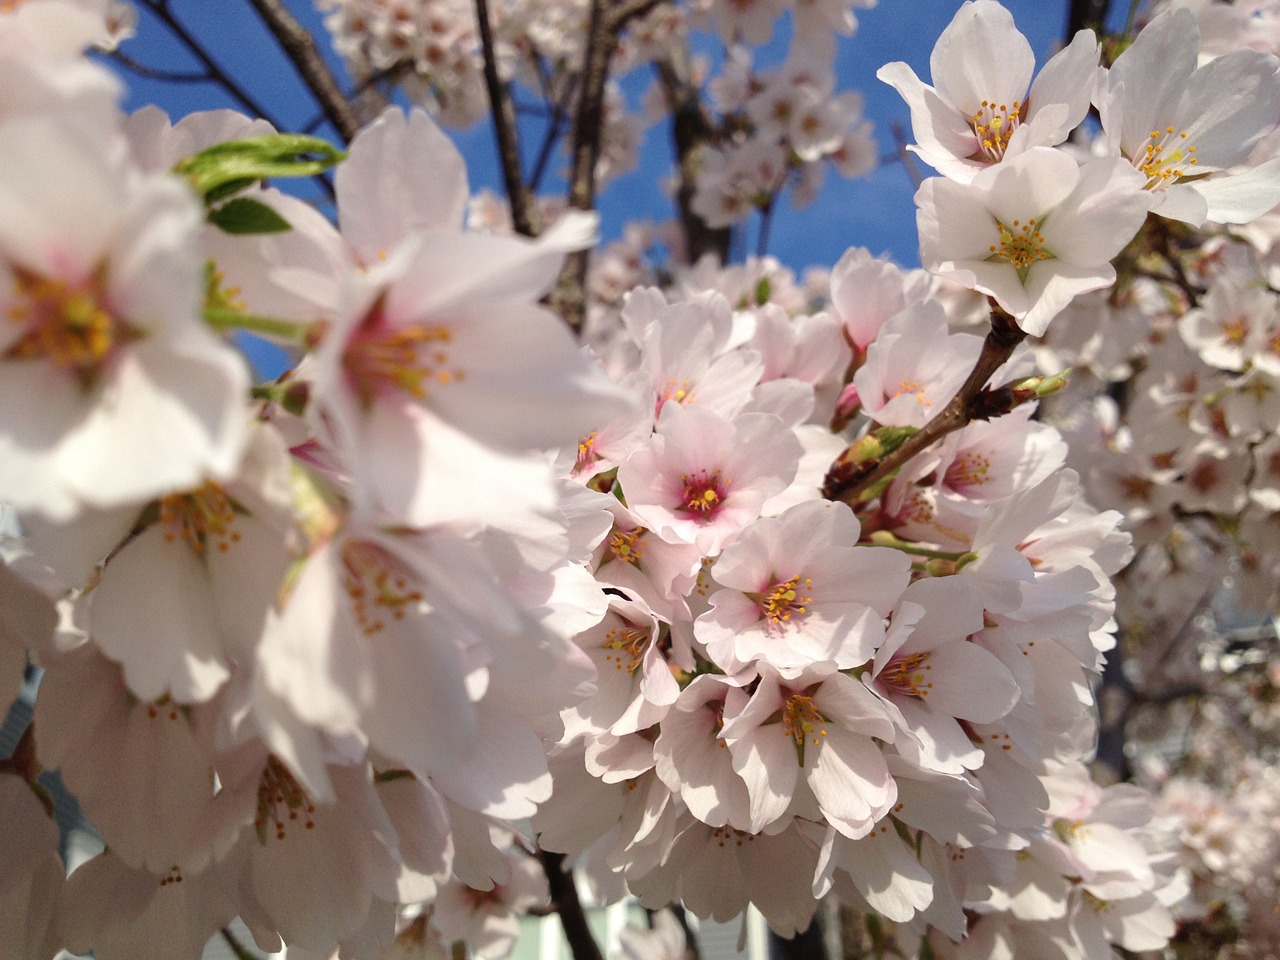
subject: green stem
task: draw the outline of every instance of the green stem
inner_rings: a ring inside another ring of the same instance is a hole
[[[277,318],[254,315],[232,309],[216,307],[204,307],[203,318],[208,325],[218,331],[242,330],[279,340],[286,340],[300,345],[306,342],[311,325]]]
[[[888,531],[882,530],[872,533],[869,539],[873,545],[895,549],[907,554],[929,558],[959,562],[966,556],[968,552],[950,552],[930,549],[921,547],[906,541],[901,540]]]

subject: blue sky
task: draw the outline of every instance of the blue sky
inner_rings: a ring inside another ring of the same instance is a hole
[[[905,264],[917,264],[913,202],[914,187],[901,164],[891,163],[858,180],[845,180],[831,169],[817,202],[798,212],[784,203],[774,218],[769,251],[794,268],[833,264],[848,246],[865,246]],[[904,60],[926,79],[932,44],[961,4],[955,0],[882,0],[878,7],[858,12],[860,27],[855,37],[840,41],[837,57],[837,88],[859,90],[865,97],[867,116],[873,121],[882,155],[894,149],[889,123],[896,120],[909,126],[908,113],[895,92],[875,79],[875,72],[885,61]],[[271,111],[283,127],[298,130],[315,118],[316,107],[245,0],[173,0],[172,8],[222,66]],[[665,219],[671,215],[670,203],[657,186],[671,166],[668,131],[657,126],[648,132],[638,170],[613,182],[600,199],[605,237],[617,236],[627,218]],[[150,102],[160,105],[175,119],[193,110],[236,105],[215,85],[167,85],[127,74],[129,110]],[[1042,64],[1062,38],[1068,7],[1066,0],[1005,0]],[[192,69],[193,62],[149,13],[142,8],[138,36],[124,47],[126,53],[147,65],[179,70]],[[467,131],[449,131],[466,157],[473,188],[501,186],[490,126],[483,121]],[[288,7],[319,35],[322,47],[332,56],[319,16],[310,0],[289,0]],[[782,37],[759,60],[777,59],[783,49]],[[642,90],[649,79],[642,74],[629,87]]]

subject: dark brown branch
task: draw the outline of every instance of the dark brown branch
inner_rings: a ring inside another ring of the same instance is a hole
[[[523,179],[515,115],[509,89],[502,81],[498,73],[492,27],[487,0],[475,0],[475,5],[483,55],[484,74],[506,193],[510,204],[513,225],[516,232],[526,236],[536,236],[540,230],[531,192]]]
[[[694,263],[705,254],[712,253],[721,264],[728,258],[731,235],[729,228],[710,228],[692,208],[697,176],[704,152],[717,138],[712,122],[702,104],[698,88],[690,79],[690,66],[687,50],[675,49],[654,64],[672,120],[673,142],[680,181],[676,196],[677,209],[686,245],[686,255],[689,262]]]
[[[863,493],[874,488],[919,453],[941,438],[984,416],[982,391],[995,371],[1006,362],[1026,336],[1010,315],[993,303],[990,328],[974,366],[961,388],[943,410],[894,450],[886,455],[871,469],[846,478],[828,476],[828,496],[856,507]]]
[[[666,0],[620,0],[608,13],[608,28],[615,36],[619,34],[628,22],[649,12]]]
[[[317,47],[314,37],[288,11],[280,0],[249,0],[287,56],[327,117],[342,138],[348,142],[355,136],[361,125],[355,110],[347,99]]]
[[[539,858],[548,881],[552,905],[557,912],[574,960],[603,960],[600,949],[590,930],[582,904],[571,872],[565,870],[565,854],[539,850]]]

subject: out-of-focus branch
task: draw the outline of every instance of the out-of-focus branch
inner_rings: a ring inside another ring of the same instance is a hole
[[[474,0],[483,56],[483,69],[505,188],[510,205],[513,225],[516,232],[526,236],[536,236],[540,230],[531,191],[523,178],[515,114],[508,86],[502,82],[498,72],[492,26],[487,0]]]
[[[662,60],[653,63],[673,120],[673,141],[680,180],[676,201],[688,258],[691,263],[710,252],[722,263],[728,258],[731,233],[728,228],[711,228],[692,209],[697,173],[701,165],[703,153],[716,140],[712,122],[703,106],[697,86],[691,81],[691,68],[687,48],[672,49]]]
[[[622,31],[631,20],[656,6],[660,0],[624,0],[611,4],[606,0],[592,0],[589,12],[580,92],[571,141],[571,167],[568,195],[568,207],[585,211],[594,209],[597,171],[603,132],[604,98],[610,61]],[[549,299],[573,331],[580,331],[586,319],[586,283],[589,261],[589,251],[580,251],[569,255]]]
[[[547,878],[552,905],[558,914],[574,960],[603,960],[600,948],[590,930],[572,873],[565,869],[565,855],[540,849],[538,855]]]
[[[357,113],[342,91],[331,70],[321,54],[311,33],[297,21],[280,0],[249,0],[285,53],[333,126],[344,140],[350,142],[361,126]]]
[[[864,492],[875,488],[916,455],[944,436],[961,428],[973,420],[987,417],[983,402],[983,389],[996,370],[1006,362],[1026,336],[1010,315],[992,303],[991,328],[985,338],[977,361],[961,388],[943,410],[895,449],[876,462],[874,467],[842,475],[837,464],[828,475],[825,490],[828,498],[840,500],[852,506],[858,505]]]
[[[157,17],[203,66],[208,75],[208,79],[222,87],[226,92],[252,115],[264,119],[278,130],[283,128],[266,108],[241,87],[209,54],[200,42],[170,10],[167,0],[141,0],[144,7]]]

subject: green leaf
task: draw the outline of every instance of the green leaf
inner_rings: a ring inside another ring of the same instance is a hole
[[[226,233],[235,235],[279,233],[290,231],[291,225],[273,209],[260,201],[246,197],[237,197],[209,211],[208,220]]]
[[[345,153],[322,139],[298,134],[275,134],[217,144],[181,160],[175,165],[174,170],[188,179],[207,204],[215,202],[270,177],[302,177],[322,173],[345,158]]]

